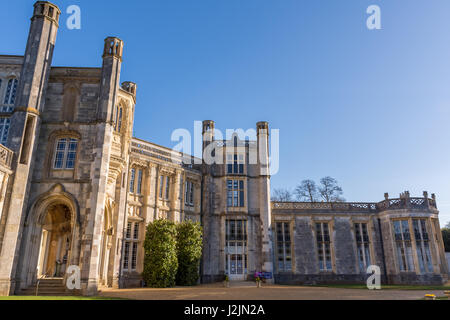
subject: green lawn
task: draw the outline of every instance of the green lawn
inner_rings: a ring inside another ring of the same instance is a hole
[[[381,290],[445,290],[450,290],[450,286],[430,286],[410,285],[381,285]],[[353,289],[364,289],[368,290],[367,286],[363,284],[337,284],[335,285],[314,285],[317,287],[342,288]]]
[[[125,299],[115,298],[103,297],[97,296],[93,297],[75,296],[0,296],[0,301],[3,300],[10,300],[8,301],[17,300],[123,300]]]

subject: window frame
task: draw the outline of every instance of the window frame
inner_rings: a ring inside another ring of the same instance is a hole
[[[275,221],[276,245],[276,267],[278,272],[293,272],[294,267],[293,264],[293,245],[292,238],[291,221]],[[283,268],[280,267],[280,242],[281,244],[282,254]],[[280,240],[279,227],[281,224],[281,242]],[[287,249],[289,249],[290,255],[287,254]],[[288,241],[286,235],[286,230],[288,233]],[[289,263],[290,267],[286,267]]]
[[[124,248],[122,265],[124,272],[136,272],[137,268],[139,253],[140,234],[141,234],[140,229],[141,221],[127,221],[127,227],[125,231],[124,240]]]
[[[415,254],[413,248],[413,241],[411,231],[411,227],[412,225],[409,218],[392,219],[392,229],[394,249],[396,260],[397,267],[399,272],[416,272],[416,268],[414,260],[415,258]],[[396,230],[396,223],[399,223],[400,229],[400,238],[397,237],[398,234]],[[407,230],[403,230],[405,229],[404,223],[406,222],[408,226]],[[401,245],[401,247],[398,246]]]
[[[51,168],[54,170],[75,170],[77,163],[79,151],[80,140],[78,137],[70,136],[59,136],[55,138]],[[62,151],[63,151],[62,156],[62,160],[61,167],[56,167],[57,155]],[[59,150],[58,149],[59,144],[61,140],[65,140],[64,150]],[[70,144],[74,142],[76,143],[75,149],[73,150],[70,149]],[[67,163],[70,161],[73,161],[73,167],[67,167]],[[74,154],[73,159],[69,159],[69,154]]]
[[[1,102],[2,102],[2,108],[1,112],[12,112],[14,108],[15,102],[17,98],[17,94],[18,84],[19,81],[17,77],[11,77],[6,79],[6,87],[3,94]]]
[[[227,208],[245,208],[246,206],[245,190],[246,190],[245,179],[226,179],[226,184]]]
[[[314,221],[314,232],[316,241],[317,251],[317,264],[321,273],[329,273],[334,271],[333,254],[332,229],[332,225],[331,221]],[[324,230],[324,225],[328,226],[327,227],[328,238],[327,239]],[[321,228],[321,232],[319,235],[317,227],[320,223]],[[327,259],[327,255],[326,251],[327,247],[329,252],[329,260]],[[320,236],[320,241],[319,242],[319,237]],[[322,259],[319,258],[322,256]]]
[[[8,137],[11,125],[11,121],[10,117],[0,117],[0,144],[4,145],[5,146],[7,142]]]
[[[235,152],[233,153],[227,153],[226,156],[226,171],[227,175],[244,175],[245,167],[245,153],[241,152]]]
[[[370,230],[370,222],[353,222],[354,234],[354,238],[356,246],[356,250],[357,266],[360,272],[366,274],[367,268],[371,265],[373,260],[371,243]],[[365,228],[365,234],[364,234],[364,226]],[[359,234],[359,239],[357,238]]]

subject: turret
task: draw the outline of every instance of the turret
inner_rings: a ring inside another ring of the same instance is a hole
[[[202,124],[202,129],[203,153],[205,152],[205,148],[213,141],[214,141],[214,131],[215,125],[214,121],[210,120],[204,120]]]
[[[125,82],[123,82],[121,86],[123,90],[127,91],[128,92],[134,96],[136,96],[137,90],[137,84],[133,82],[127,81]]]
[[[15,103],[15,111],[12,116],[7,146],[14,152],[12,167],[14,174],[8,187],[11,195],[4,206],[8,206],[5,230],[3,237],[0,259],[0,295],[10,294],[14,293],[16,284],[15,277],[23,223],[28,203],[31,175],[34,163],[36,144],[36,140],[39,135],[40,123],[40,115],[44,112],[45,94],[48,82],[58,27],[59,18],[61,12],[57,6],[45,1],[37,1],[34,6],[34,11],[29,32]]]
[[[102,121],[113,122],[114,110],[117,101],[117,91],[120,86],[120,77],[123,49],[123,41],[115,37],[107,37],[104,41],[104,49],[102,57],[103,58],[101,87],[99,101],[98,118]]]
[[[266,176],[270,175],[269,158],[269,126],[268,122],[264,121],[257,122],[257,131],[258,153],[258,160],[260,167],[260,174]]]

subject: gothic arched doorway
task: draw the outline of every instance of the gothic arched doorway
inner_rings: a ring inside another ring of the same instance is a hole
[[[37,273],[38,278],[45,277],[63,277],[65,273],[69,259],[72,238],[71,215],[70,209],[65,204],[55,204],[49,206],[46,211],[44,219],[43,218],[39,255],[37,269],[38,275]]]
[[[75,265],[80,266],[81,240],[80,214],[78,205],[76,199],[69,193],[65,191],[62,185],[56,184],[47,192],[38,197],[31,206],[26,217],[17,272],[17,276],[20,284],[16,289],[24,289],[35,284],[39,278],[48,277],[65,278],[67,269],[70,265]]]

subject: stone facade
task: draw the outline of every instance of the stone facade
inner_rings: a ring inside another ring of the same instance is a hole
[[[19,294],[43,278],[66,279],[68,266],[77,265],[81,272],[81,294],[95,295],[99,287],[134,287],[142,285],[143,247],[146,225],[156,219],[168,219],[178,222],[188,219],[201,222],[204,229],[204,245],[201,273],[202,282],[221,281],[226,273],[233,280],[253,279],[255,272],[273,273],[273,280],[280,283],[364,282],[367,277],[365,270],[371,264],[379,266],[385,283],[441,283],[447,280],[448,271],[439,224],[435,197],[412,198],[406,192],[398,199],[389,199],[376,203],[279,203],[270,201],[269,146],[269,129],[267,121],[256,123],[256,140],[241,140],[236,134],[229,140],[216,140],[213,121],[203,121],[203,160],[132,137],[137,85],[131,81],[119,82],[124,45],[120,38],[106,37],[101,68],[52,67],[51,63],[58,27],[60,11],[54,4],[39,0],[35,5],[25,56],[0,56],[0,215],[0,295]],[[212,164],[205,160],[209,156],[222,160]]]

